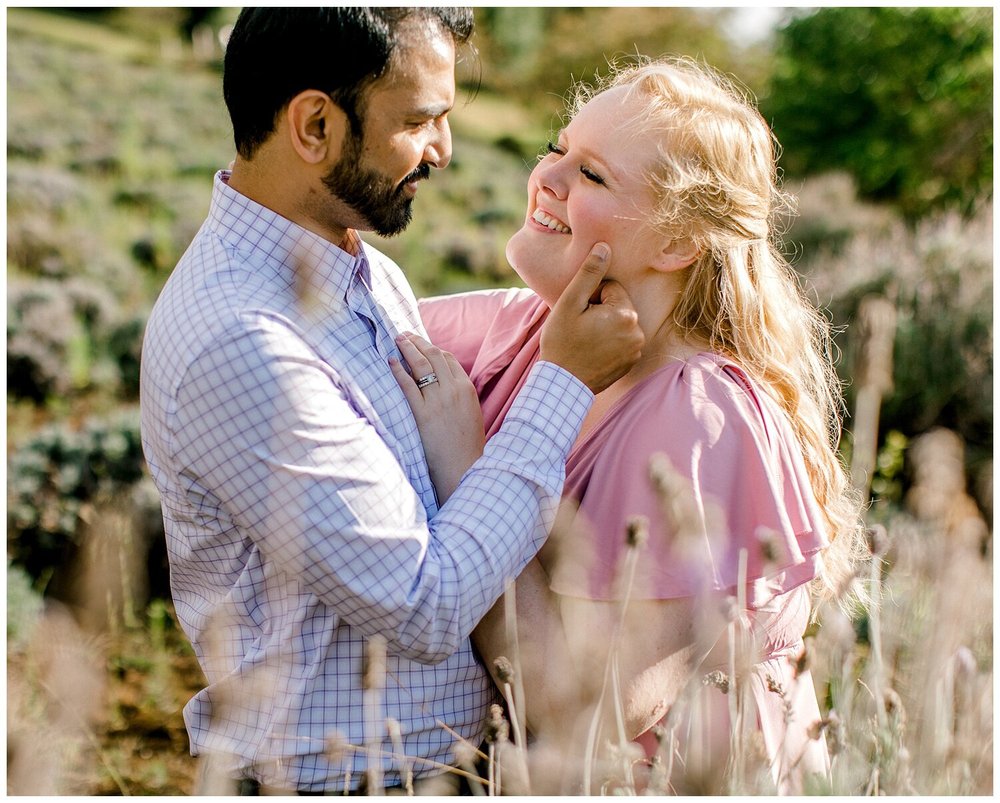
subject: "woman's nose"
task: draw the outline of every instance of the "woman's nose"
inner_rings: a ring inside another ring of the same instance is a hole
[[[534,173],[535,180],[539,187],[546,190],[557,198],[564,199],[566,195],[566,185],[565,174],[560,161],[548,162],[542,161],[536,167]]]

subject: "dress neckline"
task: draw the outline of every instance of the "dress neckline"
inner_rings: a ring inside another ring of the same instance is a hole
[[[654,370],[628,390],[607,409],[593,427],[586,433],[576,440],[567,457],[568,464],[582,451],[604,430],[608,427],[610,422],[619,409],[644,389],[650,383],[664,373],[678,371],[689,365],[704,358],[718,366],[731,361],[715,352],[702,350],[684,358],[673,358],[666,364]]]

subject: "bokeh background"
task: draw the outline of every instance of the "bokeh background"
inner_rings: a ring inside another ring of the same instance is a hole
[[[866,516],[888,540],[874,544],[884,603],[879,620],[878,664],[910,717],[892,743],[859,746],[871,773],[841,789],[849,794],[875,790],[988,794],[992,792],[993,184],[993,12],[991,8],[477,8],[476,55],[460,64],[452,165],[421,188],[412,226],[397,239],[371,241],[401,263],[419,295],[518,283],[503,257],[505,240],[521,223],[529,168],[559,122],[569,84],[630,55],[685,54],[733,75],[754,95],[781,144],[784,187],[798,197],[799,215],[789,222],[784,245],[807,287],[835,324],[849,411],[842,453],[872,500]],[[173,616],[156,493],[145,473],[138,436],[138,363],[144,322],[159,289],[205,217],[214,172],[233,158],[231,132],[221,96],[222,44],[237,10],[199,7],[160,9],[7,9],[7,529],[8,792],[66,794],[189,794],[197,788],[180,710],[202,678]],[[875,647],[871,616],[861,611],[854,619],[851,664],[859,678]],[[945,715],[927,684],[951,676]],[[829,707],[837,688],[831,679],[823,703]]]

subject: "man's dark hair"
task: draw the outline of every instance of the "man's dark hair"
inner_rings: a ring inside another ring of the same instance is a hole
[[[237,19],[227,45],[224,63],[223,94],[233,125],[236,150],[242,158],[251,158],[256,150],[272,134],[279,113],[298,93],[311,88],[326,92],[346,114],[355,137],[362,135],[363,109],[360,102],[363,90],[386,73],[397,41],[397,32],[403,20],[414,14],[435,22],[451,34],[457,46],[468,41],[474,28],[471,8],[433,7],[394,8],[378,7],[289,8],[277,7],[244,8]]]

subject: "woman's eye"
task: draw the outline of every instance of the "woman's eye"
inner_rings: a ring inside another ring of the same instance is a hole
[[[590,181],[596,184],[604,186],[606,182],[601,176],[585,165],[581,165],[579,169],[582,175]],[[567,153],[565,149],[557,144],[550,141],[546,145],[546,150],[547,154],[555,154],[559,156],[563,156]]]

